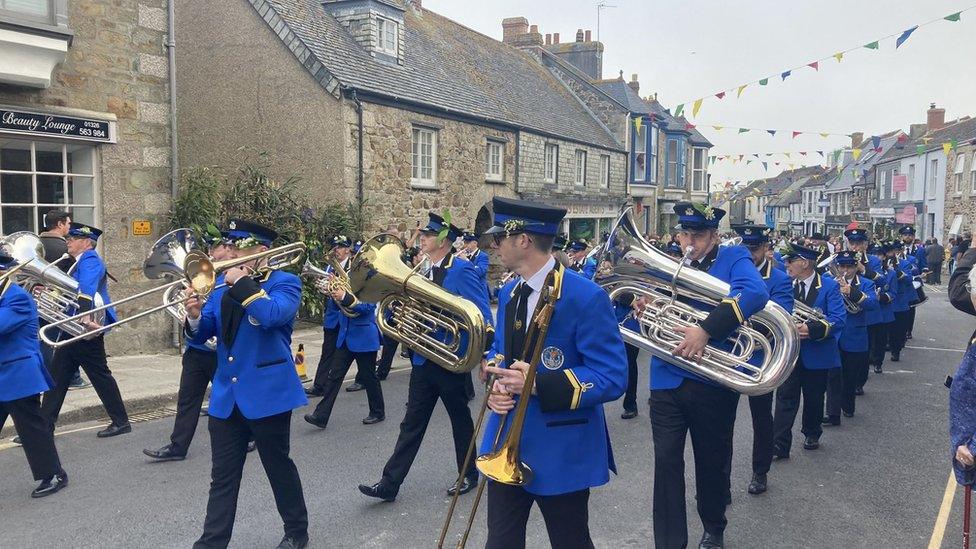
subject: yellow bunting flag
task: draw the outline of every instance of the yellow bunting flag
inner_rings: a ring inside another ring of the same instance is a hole
[[[829,133],[820,133],[820,136],[824,138],[827,138],[829,135]]]
[[[737,97],[741,97],[742,93],[747,86],[747,84],[746,84],[739,86],[737,89]]]
[[[862,153],[862,149],[857,148],[853,148],[855,149],[852,149],[852,155],[854,160],[857,161],[860,157]]]
[[[717,131],[721,131],[723,128],[723,126],[711,126]]]
[[[951,150],[952,150],[953,146],[952,142],[947,142],[942,144],[942,146],[944,153],[948,155]]]
[[[839,52],[837,53],[836,53],[832,56],[838,61],[836,62],[841,62],[842,58],[843,58],[844,54],[843,52]]]
[[[639,116],[633,119],[635,120],[633,121],[636,134],[640,135],[642,123],[642,117]]]
[[[693,104],[693,109],[692,111],[693,117],[697,117],[699,111],[701,107],[703,100],[704,99],[700,98],[696,100],[695,100]]]

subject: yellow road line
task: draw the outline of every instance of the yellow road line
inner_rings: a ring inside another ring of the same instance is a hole
[[[957,485],[952,471],[950,471],[941,506],[935,522],[934,528],[928,545],[928,549],[937,549],[941,548],[943,540]]]

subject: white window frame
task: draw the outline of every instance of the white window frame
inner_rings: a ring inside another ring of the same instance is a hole
[[[961,194],[963,187],[963,179],[965,160],[965,153],[956,154],[956,161],[953,175],[954,183],[954,187],[953,189],[955,194]]]
[[[575,149],[575,184],[578,186],[586,186],[587,155],[587,151],[582,149]]]
[[[495,140],[489,139],[486,141],[485,158],[485,174],[486,180],[496,182],[504,181],[504,166],[505,160],[504,155],[505,143]]]
[[[925,194],[930,194],[934,197],[937,182],[938,162],[938,158],[933,158],[930,163],[931,169],[931,173],[929,182],[928,189]]]
[[[914,182],[916,170],[915,164],[913,163],[908,165],[907,184],[906,188],[907,192],[907,196],[914,196]]]
[[[692,192],[701,192],[706,190],[706,149],[701,147],[694,147],[692,150]],[[696,182],[700,174],[700,181]],[[699,161],[699,153],[701,157]]]
[[[971,188],[971,193],[976,193],[976,152],[974,152],[971,158],[970,170]]]
[[[396,57],[398,55],[399,33],[399,24],[393,20],[381,17],[377,17],[377,51]],[[392,36],[392,45],[388,47],[387,43]]]
[[[559,145],[554,143],[546,143],[544,151],[544,180],[548,183],[558,183],[558,171],[559,149]]]
[[[56,6],[54,0],[35,0],[35,4],[46,6],[46,14],[42,15],[38,15],[15,9],[8,7],[8,0],[0,0],[0,17],[4,18],[17,19],[44,24],[54,24],[56,16]]]
[[[665,186],[675,188],[679,188],[680,174],[679,175],[680,159],[680,140],[676,138],[670,138],[666,140],[666,148],[665,155],[667,160],[666,165]],[[672,155],[671,146],[672,142],[675,146]],[[672,173],[672,165],[674,169]]]
[[[600,183],[602,188],[609,188],[610,184],[610,155],[605,154],[601,154],[600,157],[601,164],[600,165],[600,179],[601,179]]]
[[[659,130],[656,126],[652,125],[650,127],[651,135],[650,133],[651,139],[650,149],[647,155],[647,162],[649,162],[649,174],[648,183],[656,183],[657,170],[658,148]]]
[[[413,126],[412,130],[411,157],[411,185],[420,188],[437,188],[438,130],[422,126]],[[426,145],[430,147],[428,164],[424,162],[425,152],[422,148]],[[430,135],[430,143],[424,143],[422,138],[426,135]]]

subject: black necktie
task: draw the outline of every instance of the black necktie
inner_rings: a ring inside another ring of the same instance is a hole
[[[802,301],[805,300],[806,294],[805,287],[805,283],[804,281],[800,281],[798,287],[798,292],[796,296],[796,299],[798,299]]]
[[[528,311],[528,300],[533,290],[528,284],[523,282],[516,290],[516,294],[515,298],[517,301],[512,332],[512,349],[515,354],[515,359],[520,361],[523,357]]]

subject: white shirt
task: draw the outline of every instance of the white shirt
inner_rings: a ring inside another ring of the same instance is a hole
[[[526,284],[533,289],[527,300],[527,313],[530,321],[533,313],[541,296],[541,291],[549,274],[555,267],[555,260],[551,255],[548,260],[541,269],[527,279],[523,279],[522,284]]]
[[[805,301],[808,294],[811,288],[816,275],[816,270],[810,276],[803,280],[797,282],[798,284],[801,282],[804,284],[803,289],[803,294],[800,298]]]

